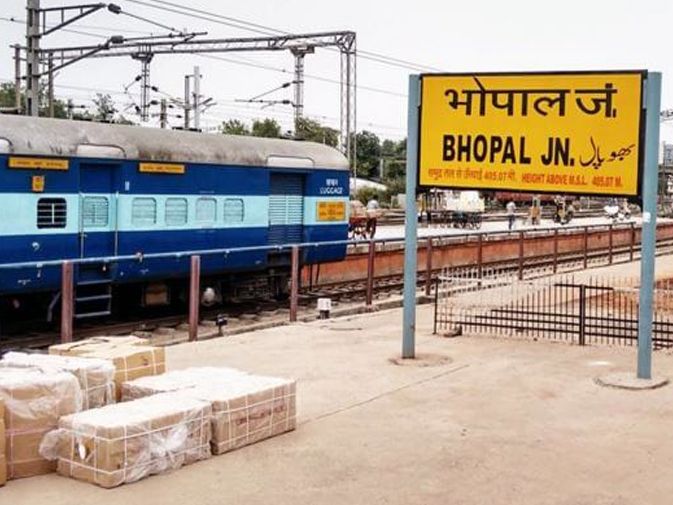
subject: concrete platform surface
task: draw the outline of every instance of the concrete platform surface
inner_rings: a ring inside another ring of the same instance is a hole
[[[419,307],[418,350],[427,358],[419,366],[394,364],[400,348],[401,310],[393,310],[357,317],[278,328],[168,348],[169,367],[174,369],[194,365],[229,365],[259,373],[298,377],[299,426],[295,432],[159,476],[108,491],[53,474],[10,482],[0,490],[0,505],[47,505],[94,504],[98,505],[305,504],[598,505],[669,505],[673,499],[673,387],[637,392],[598,387],[595,376],[635,369],[635,348],[577,347],[564,344],[470,337],[447,339],[431,336],[432,306]],[[655,370],[673,378],[673,354],[655,354]]]

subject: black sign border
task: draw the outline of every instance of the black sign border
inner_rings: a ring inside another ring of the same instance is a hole
[[[465,190],[491,192],[509,192],[531,194],[575,195],[580,196],[593,196],[607,198],[623,197],[642,203],[642,185],[643,181],[646,127],[646,119],[645,96],[648,70],[607,70],[575,71],[571,70],[557,71],[519,71],[485,72],[453,72],[423,73],[419,74],[419,95],[417,130],[416,174],[417,192],[432,189],[442,189],[460,191]],[[530,190],[506,187],[495,188],[491,187],[465,187],[426,185],[420,184],[421,162],[420,158],[422,141],[421,129],[423,114],[423,79],[429,77],[467,77],[490,76],[526,76],[557,75],[603,75],[606,74],[632,74],[641,76],[640,85],[640,97],[641,103],[638,129],[639,135],[637,190],[637,194],[598,193],[571,191],[564,192],[547,190]]]

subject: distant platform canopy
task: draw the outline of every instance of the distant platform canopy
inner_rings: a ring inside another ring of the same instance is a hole
[[[348,161],[339,151],[326,145],[310,142],[195,132],[79,121],[6,115],[0,115],[0,153],[24,155],[76,157],[94,157],[167,162],[190,162],[245,166],[271,166],[278,167],[349,170]]]

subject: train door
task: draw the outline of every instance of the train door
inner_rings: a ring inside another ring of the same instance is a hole
[[[117,163],[80,163],[79,229],[80,243],[80,254],[82,258],[102,258],[117,255],[117,197],[115,193],[115,176],[122,167]],[[113,274],[107,262],[79,264],[77,271],[77,280],[75,289],[74,318],[79,319],[106,316],[112,312],[112,288]]]
[[[113,256],[117,254],[117,216],[115,186],[115,175],[120,169],[120,164],[107,164],[81,163],[80,168],[80,247],[81,257],[102,257]]]
[[[303,200],[304,186],[304,177],[301,175],[276,173],[271,175],[270,184],[269,207],[269,244],[277,245],[303,242],[303,226],[304,204]]]

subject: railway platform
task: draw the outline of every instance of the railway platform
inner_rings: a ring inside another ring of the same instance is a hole
[[[0,491],[0,503],[65,505],[72,503],[167,505],[191,503],[304,504],[363,503],[416,504],[524,504],[669,504],[673,483],[670,461],[673,441],[665,435],[673,415],[673,386],[639,393],[599,387],[594,378],[610,373],[636,370],[634,347],[580,346],[522,339],[467,336],[446,339],[432,334],[433,316],[432,305],[419,306],[417,337],[418,361],[399,363],[401,309],[285,326],[168,347],[167,359],[170,370],[194,366],[231,366],[257,373],[298,378],[298,427],[294,432],[159,476],[109,490],[53,475],[12,481]],[[656,373],[673,378],[673,353],[669,350],[654,353]],[[605,268],[616,275],[637,272],[638,262]]]

